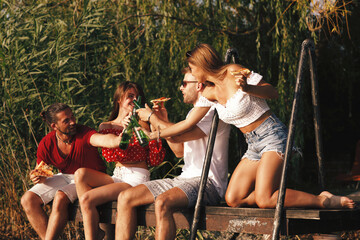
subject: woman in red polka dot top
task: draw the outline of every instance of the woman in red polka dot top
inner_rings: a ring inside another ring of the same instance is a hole
[[[102,153],[107,162],[117,162],[112,177],[106,174],[95,170],[84,168],[80,168],[75,174],[76,187],[83,217],[85,236],[86,239],[102,239],[104,232],[99,227],[99,216],[96,208],[97,206],[110,201],[116,200],[120,192],[124,190],[150,180],[150,174],[148,170],[148,166],[155,166],[161,163],[165,155],[165,150],[162,146],[161,140],[152,140],[146,147],[141,147],[134,134],[127,149],[123,150],[119,148],[103,148]],[[100,133],[106,134],[110,133],[120,135],[129,123],[133,107],[133,100],[140,96],[145,103],[145,98],[142,88],[134,82],[127,81],[120,84],[114,95],[113,102],[113,110],[108,121],[100,124],[99,129]],[[140,125],[146,129],[150,129],[147,123],[139,121]]]

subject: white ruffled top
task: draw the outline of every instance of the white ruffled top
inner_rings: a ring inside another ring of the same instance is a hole
[[[231,124],[239,128],[244,127],[250,124],[259,118],[263,114],[270,109],[265,99],[250,95],[238,88],[238,91],[229,99],[227,101],[225,105],[215,102],[210,101],[202,95],[194,106],[197,107],[208,107],[215,106],[219,114],[219,118],[227,124]],[[263,77],[259,74],[253,72],[247,80],[248,85],[257,85]]]

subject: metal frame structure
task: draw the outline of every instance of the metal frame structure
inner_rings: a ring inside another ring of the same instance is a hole
[[[291,156],[299,102],[304,73],[307,68],[305,63],[308,59],[310,72],[312,93],[312,99],[314,115],[315,140],[319,171],[319,180],[320,188],[324,190],[324,179],[322,159],[323,159],[322,143],[320,117],[320,108],[318,102],[318,84],[316,75],[315,56],[315,47],[313,41],[309,39],[305,39],[302,44],[294,96],[288,135],[286,147],[284,163],[276,208],[273,227],[272,240],[279,240],[281,222],[283,217],[284,202],[286,189],[286,182],[288,163]],[[193,219],[190,232],[190,239],[194,240],[196,236],[199,221],[203,207],[203,196],[207,179],[210,166],[213,149],[215,142],[215,138],[219,119],[217,111],[215,110],[212,123],[212,128],[209,136],[205,158],[202,173],[198,197],[195,207]],[[239,58],[237,50],[233,48],[228,50],[225,57],[225,63],[230,63],[230,59],[235,63],[239,63]]]
[[[298,110],[298,106],[300,101],[300,96],[304,75],[306,69],[306,60],[308,60],[310,73],[312,93],[312,99],[314,115],[315,140],[319,172],[319,184],[321,189],[324,189],[324,177],[322,160],[323,162],[322,139],[321,135],[320,112],[320,107],[318,103],[318,83],[316,75],[315,56],[315,47],[313,41],[309,39],[307,39],[302,42],[301,53],[299,63],[294,97],[288,135],[286,146],[285,157],[280,186],[276,208],[274,222],[272,237],[273,240],[279,239],[279,234],[282,218],[286,188],[286,182],[288,162],[291,155],[293,144],[294,135]]]

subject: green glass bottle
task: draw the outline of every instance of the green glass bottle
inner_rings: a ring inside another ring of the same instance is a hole
[[[140,146],[144,147],[144,146],[148,145],[149,141],[149,139],[147,135],[140,129],[136,129],[137,127],[141,127],[136,118],[133,114],[131,117],[131,122],[133,126],[133,129],[135,133],[137,139],[140,145]]]
[[[138,96],[138,98],[136,101],[134,98],[133,103],[134,103],[133,114],[131,117],[131,122],[133,126],[134,131],[137,139],[140,145],[141,146],[143,147],[149,144],[149,139],[147,135],[140,129],[138,130],[135,128],[140,127],[141,127],[139,123],[138,122],[137,117],[136,110],[142,108],[140,104],[141,100],[141,96]]]
[[[133,112],[134,114],[136,110],[142,108],[141,103],[141,96],[138,96],[138,98],[133,100],[134,105]]]
[[[130,122],[126,129],[123,132],[120,144],[119,143],[119,148],[123,150],[126,150],[130,142],[132,136],[132,132],[133,128],[132,122]]]

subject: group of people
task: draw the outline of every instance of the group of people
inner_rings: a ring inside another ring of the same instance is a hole
[[[144,104],[145,99],[142,89],[135,83],[127,81],[119,85],[114,95],[113,110],[108,122],[101,123],[98,132],[88,127],[78,124],[70,108],[66,104],[55,103],[42,113],[43,118],[53,131],[41,140],[37,153],[37,164],[43,161],[59,169],[60,173],[48,178],[29,176],[36,185],[24,194],[21,203],[31,224],[41,239],[57,239],[64,228],[68,219],[68,205],[78,198],[83,216],[85,239],[103,239],[104,233],[99,227],[99,217],[96,207],[108,201],[117,200],[117,213],[115,233],[116,239],[132,239],[136,231],[137,221],[136,207],[155,202],[156,228],[156,239],[175,239],[176,229],[172,213],[177,209],[195,206],[212,117],[216,108],[220,119],[208,179],[206,184],[204,200],[206,204],[215,205],[224,197],[227,204],[231,207],[239,207],[248,206],[273,209],[276,205],[287,136],[287,129],[271,111],[265,100],[276,98],[278,94],[275,88],[264,81],[261,75],[247,71],[243,66],[236,64],[224,64],[219,54],[209,44],[199,44],[193,50],[186,53],[187,67],[183,70],[184,78],[180,88],[184,103],[194,105],[183,122],[170,123],[163,103],[154,105],[152,109],[147,106],[136,111],[139,117],[141,128],[150,138],[149,145],[141,147],[134,135],[126,151],[119,148],[123,130],[129,124],[134,105],[132,101],[141,95]],[[354,202],[346,197],[333,195],[326,191],[316,195],[290,189],[286,189],[284,207],[339,208],[354,208]],[[165,151],[160,138],[166,139],[168,145],[177,157],[183,157],[184,161],[182,172],[178,177],[154,180],[150,180],[148,166],[158,165],[164,159]],[[228,184],[228,142],[231,124],[235,126],[245,135],[248,148],[233,173]],[[107,162],[117,162],[112,177],[105,173],[105,166],[97,151],[98,146],[102,148],[102,153]],[[52,201],[52,210],[49,218],[42,207]]]

